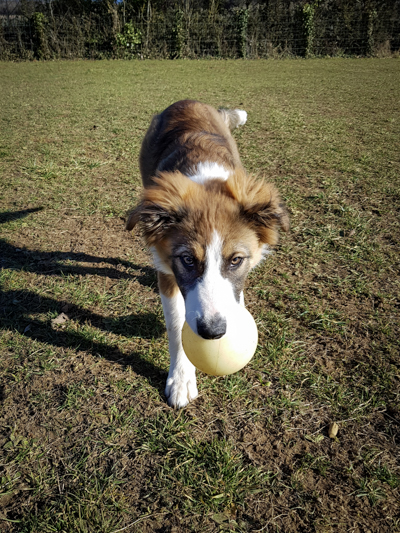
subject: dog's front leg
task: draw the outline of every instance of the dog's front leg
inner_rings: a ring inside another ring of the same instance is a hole
[[[168,403],[171,407],[178,408],[182,408],[198,396],[198,392],[196,382],[195,367],[188,359],[183,349],[181,337],[182,328],[185,320],[185,302],[173,276],[164,274],[159,272],[158,277],[161,297],[169,341],[170,363],[170,367],[165,392]]]

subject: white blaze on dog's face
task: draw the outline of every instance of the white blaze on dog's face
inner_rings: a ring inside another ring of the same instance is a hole
[[[205,338],[220,338],[226,333],[230,318],[235,312],[240,303],[240,297],[243,287],[243,282],[248,269],[241,269],[244,260],[248,258],[248,251],[243,248],[235,253],[233,258],[223,258],[223,241],[218,232],[214,231],[211,241],[206,248],[202,274],[196,281],[193,286],[188,287],[185,299],[186,311],[186,320],[194,332]]]

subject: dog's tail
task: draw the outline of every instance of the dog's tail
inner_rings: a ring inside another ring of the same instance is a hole
[[[247,120],[247,112],[243,110],[237,109],[229,109],[221,108],[217,110],[221,115],[224,122],[231,130],[245,124]]]

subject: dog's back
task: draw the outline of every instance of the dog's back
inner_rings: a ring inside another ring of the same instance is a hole
[[[183,100],[172,105],[160,114],[153,117],[150,127],[143,141],[139,161],[143,184],[146,188],[152,184],[152,178],[159,172],[165,171],[170,172],[179,171],[192,178],[202,173],[221,173],[221,178],[225,178],[225,174],[242,167],[238,151],[230,130],[245,123],[247,118],[247,112],[240,110],[229,110],[223,109],[217,110],[206,104],[190,100]],[[210,177],[219,177],[215,175]]]

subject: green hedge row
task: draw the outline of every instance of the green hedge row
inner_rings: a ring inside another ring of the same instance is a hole
[[[400,4],[398,0],[359,2],[342,2],[338,0],[318,0],[311,2],[273,0],[250,4],[246,7],[217,9],[212,1],[208,8],[197,8],[195,3],[186,2],[161,9],[148,0],[136,13],[126,14],[123,3],[110,4],[107,11],[87,10],[81,13],[75,13],[71,10],[61,13],[50,9],[52,4],[39,4],[33,12],[0,15],[0,60],[11,60],[71,58],[190,58],[212,57],[227,58],[261,58],[291,56],[296,57],[356,55],[356,56],[389,55],[397,52],[400,48]]]

